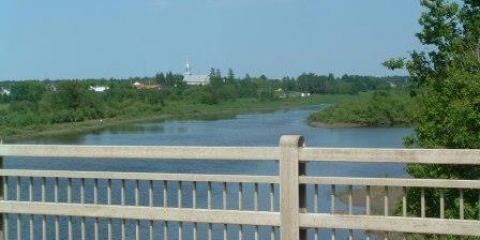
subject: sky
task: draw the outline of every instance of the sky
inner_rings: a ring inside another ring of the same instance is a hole
[[[422,10],[418,0],[193,0],[1,0],[0,5],[0,80],[112,78],[121,78],[151,76],[158,72],[183,73],[186,61],[190,62],[194,74],[207,74],[212,67],[220,69],[225,75],[230,67],[239,78],[248,73],[252,76],[265,75],[270,78],[295,77],[303,73],[315,73],[321,75],[332,73],[336,76],[347,74],[382,76],[407,74],[401,70],[393,72],[382,67],[381,63],[389,58],[407,56],[409,51],[422,48],[413,34],[419,31],[418,19]]]

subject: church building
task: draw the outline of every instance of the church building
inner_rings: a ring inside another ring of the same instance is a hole
[[[189,85],[206,85],[208,84],[210,79],[209,75],[198,75],[192,74],[191,69],[189,62],[187,62],[186,65],[186,69],[184,75],[184,81]]]

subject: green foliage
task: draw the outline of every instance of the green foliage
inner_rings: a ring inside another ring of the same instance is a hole
[[[305,102],[314,101],[315,97],[296,100],[293,96],[298,95],[300,91],[314,92],[313,89],[330,89],[316,92],[341,93],[355,94],[359,91],[382,88],[382,84],[388,86],[392,83],[402,82],[404,78],[379,78],[356,76],[344,76],[340,79],[336,79],[333,75],[319,76],[312,74],[301,76],[297,79],[287,77],[281,80],[270,79],[264,75],[253,77],[247,74],[244,78],[240,79],[236,77],[233,70],[229,69],[227,74],[224,78],[219,69],[212,68],[210,75],[210,83],[202,86],[188,86],[183,79],[183,75],[170,72],[165,73],[157,73],[151,77],[135,77],[127,79],[101,79],[26,81],[0,82],[0,88],[12,90],[10,96],[1,95],[0,122],[0,135],[5,136],[31,131],[40,131],[55,124],[68,123],[77,123],[85,121],[107,118],[134,118],[155,116],[159,114],[177,114],[187,112],[211,111],[219,108],[231,106],[243,107],[255,104],[269,105],[282,103],[287,105],[293,102]],[[96,92],[90,89],[95,86],[103,86],[109,88],[102,92]],[[143,88],[137,89],[132,86],[135,81],[144,84]],[[308,81],[316,82],[310,90]],[[328,88],[322,85],[324,80],[330,84]]]
[[[480,74],[480,2],[472,0],[455,1],[451,0],[422,0],[421,4],[425,9],[419,20],[422,30],[416,35],[421,43],[426,46],[427,52],[412,51],[405,65],[410,74],[412,94],[420,104],[414,120],[418,123],[412,136],[406,140],[406,145],[427,148],[439,148],[464,149],[471,148],[478,149],[480,145]],[[408,165],[406,169],[413,177],[422,178],[480,179],[480,168],[475,166],[413,165]],[[466,191],[464,195],[466,208],[465,218],[473,218],[479,215],[479,209],[474,207],[478,201],[478,192]],[[447,213],[448,217],[459,217],[455,210],[458,204],[458,193],[446,192],[445,202],[452,203],[448,206]],[[434,199],[438,199],[439,192],[431,192],[429,200],[429,215],[438,216],[439,203]],[[419,210],[418,201],[410,201],[409,210],[417,215]],[[411,195],[419,194],[412,191]]]
[[[331,124],[344,123],[353,124],[361,126],[382,126],[403,125],[412,123],[412,112],[416,105],[405,92],[376,91],[370,94],[366,94],[350,99],[342,101],[312,115],[308,117],[309,122],[319,122]]]

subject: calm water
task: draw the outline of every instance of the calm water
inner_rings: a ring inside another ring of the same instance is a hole
[[[172,120],[120,126],[85,134],[57,136],[52,138],[41,138],[20,142],[27,144],[70,144],[93,145],[160,145],[164,146],[179,145],[202,146],[277,146],[281,136],[285,134],[299,134],[305,137],[307,146],[313,147],[394,148],[402,148],[402,138],[413,131],[409,128],[345,128],[333,129],[315,128],[307,125],[305,120],[309,114],[323,107],[323,105],[299,109],[291,109],[265,113],[243,114],[226,119],[194,120]],[[17,159],[9,162],[7,158],[6,167],[18,168],[63,169],[94,170],[188,172],[229,173],[277,174],[277,169],[265,163],[250,164],[238,163],[240,164],[210,162],[206,168],[203,163],[187,162],[166,162],[156,163],[140,161],[100,161],[87,159],[80,161],[51,161],[28,159]],[[403,166],[391,164],[363,164],[363,166],[342,163],[340,164],[331,164],[327,167],[323,165],[313,164],[308,168],[310,174],[369,176],[404,176]]]
[[[213,118],[205,120],[171,120],[119,126],[85,134],[57,136],[53,138],[40,138],[19,142],[23,144],[69,144],[92,145],[150,145],[230,146],[277,146],[281,135],[287,134],[299,134],[305,137],[307,147],[337,147],[402,148],[402,138],[413,131],[409,128],[355,128],[333,129],[314,128],[307,125],[305,120],[309,114],[324,106],[316,106],[299,109],[293,109],[263,113],[243,114],[226,118]],[[60,160],[24,158],[7,158],[5,164],[7,168],[51,169],[70,170],[156,172],[228,174],[254,174],[277,175],[279,170],[276,164],[268,162],[257,162],[179,161],[175,161],[103,160],[80,159],[72,160]],[[363,164],[341,163],[313,163],[307,165],[307,175],[334,176],[397,177],[406,175],[401,164]],[[245,205],[247,209],[252,207],[251,194],[252,186],[246,186]],[[176,187],[174,183],[169,189],[171,196],[168,203],[176,203]],[[181,198],[186,206],[192,202],[191,195],[187,194]],[[99,189],[99,202],[105,201],[105,190]],[[205,195],[199,194],[197,201],[199,205],[205,204]],[[261,239],[268,238],[268,228],[260,231]],[[22,187],[21,199],[28,199],[27,189]],[[133,223],[129,223],[127,235],[133,237]],[[67,224],[65,218],[61,222],[61,232],[65,233]],[[229,196],[236,200],[235,186],[227,186],[233,189]],[[214,187],[214,196],[221,197],[221,190]],[[260,206],[268,209],[268,200],[260,201]],[[322,189],[321,194],[327,199],[329,189]],[[74,232],[79,232],[79,223],[77,220],[74,224]],[[218,228],[214,239],[220,238],[222,230]],[[235,239],[235,229],[229,230],[229,236]],[[92,201],[92,194],[87,192],[86,201]],[[105,236],[106,228],[101,226],[100,235]],[[142,193],[147,191],[146,184],[140,185]],[[34,191],[34,200],[39,198],[40,191]],[[319,207],[324,210],[328,209],[327,201],[323,201],[325,204]],[[74,181],[74,189],[79,189],[79,181]],[[187,229],[184,239],[192,239]],[[162,206],[163,199],[159,198],[154,201]],[[35,227],[36,235],[41,236],[40,228]],[[79,201],[79,194],[73,194],[74,201]],[[228,204],[236,207],[238,203],[233,200]],[[114,182],[113,189],[119,189],[118,182]],[[205,191],[205,186],[199,186],[199,192]],[[60,193],[60,199],[66,199],[65,193]],[[118,200],[118,193],[113,195],[114,202]],[[214,199],[214,207],[222,202]],[[28,236],[28,231],[23,230],[24,236]],[[132,202],[134,198],[128,198],[127,203]],[[10,226],[15,233],[16,226]],[[105,182],[100,182],[100,186],[105,186]],[[87,226],[91,226],[93,222],[87,222]],[[176,238],[172,229],[172,239]],[[8,188],[14,192],[13,185]],[[93,184],[87,182],[87,188]],[[346,207],[338,203],[339,208]],[[118,221],[113,227],[118,228]],[[40,183],[33,184],[38,188]],[[190,191],[187,184],[185,190]],[[148,227],[142,225],[141,230]],[[245,236],[251,236],[251,231]],[[310,209],[313,204],[309,202]],[[329,233],[321,233],[325,236]],[[126,184],[132,186],[131,182]]]

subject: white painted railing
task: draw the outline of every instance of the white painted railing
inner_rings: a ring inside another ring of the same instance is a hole
[[[81,161],[75,158],[115,159],[119,161],[133,158],[139,161],[188,160],[203,161],[268,161],[278,165],[278,176],[192,174],[123,172],[73,171],[22,169],[0,169],[2,177],[0,211],[3,215],[2,238],[7,239],[288,239],[350,238],[390,237],[384,232],[474,236],[480,236],[480,179],[457,180],[310,176],[306,174],[307,164],[318,162],[389,163],[463,164],[480,167],[480,150],[411,150],[389,149],[333,149],[304,147],[302,136],[282,136],[279,147],[176,147],[25,145],[0,145],[0,155],[7,159],[11,157],[29,157]],[[437,200],[441,202],[438,219],[426,215],[425,189],[457,189],[459,219],[445,219],[445,209],[452,209],[447,206],[443,195]],[[479,216],[474,219],[464,219],[464,191],[474,191],[479,197],[476,212]],[[420,189],[421,216],[411,216],[407,211],[407,193],[410,188]],[[394,237],[407,238],[411,235],[401,234]],[[394,189],[400,189],[400,194],[391,194]],[[371,189],[381,189],[380,195]]]

